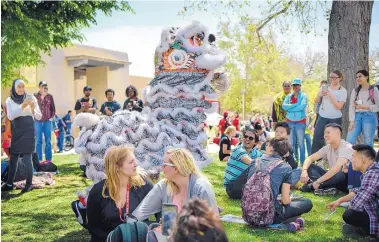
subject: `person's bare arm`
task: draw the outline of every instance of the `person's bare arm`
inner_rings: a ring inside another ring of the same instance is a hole
[[[290,187],[291,185],[287,183],[283,183],[282,185],[281,192],[282,196],[282,200],[281,200],[283,205],[287,205],[291,203],[290,192]]]
[[[309,167],[313,162],[322,158],[324,156],[318,152],[317,152],[312,155],[306,158],[303,165],[301,177],[301,181],[305,184],[307,183],[309,178],[308,175],[308,171],[307,171]]]
[[[231,154],[232,150],[230,149],[229,151],[227,148],[227,144],[222,144],[222,150],[223,154]]]
[[[340,158],[336,161],[338,162],[322,176],[315,182],[322,183],[330,179],[336,174],[340,171],[342,170],[343,165],[347,163],[349,161],[345,158]]]
[[[251,165],[249,164],[253,161],[252,160],[248,155],[245,155],[241,157],[241,160],[245,163],[249,165]]]

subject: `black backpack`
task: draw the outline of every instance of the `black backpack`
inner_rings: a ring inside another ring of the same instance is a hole
[[[148,231],[148,227],[145,223],[141,222],[128,222],[130,223],[125,223],[121,224],[114,229],[114,230],[110,232],[107,238],[106,242],[121,242],[119,241],[126,242],[145,242],[146,240],[147,235]]]
[[[19,182],[17,181],[25,180],[27,175],[25,174],[27,173],[25,163],[24,165],[23,158],[21,157],[19,157],[17,162],[18,164],[17,173],[16,171],[14,182]],[[2,173],[1,175],[1,179],[4,183],[5,182],[8,180],[9,170],[9,162],[5,169]]]

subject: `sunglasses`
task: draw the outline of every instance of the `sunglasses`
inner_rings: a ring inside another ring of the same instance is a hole
[[[163,164],[162,162],[162,166],[166,166],[175,167],[175,165],[173,164],[164,162]]]
[[[251,141],[255,140],[255,137],[251,136],[244,136],[245,139],[247,139]]]
[[[294,84],[291,86],[296,87],[301,86],[298,84]]]

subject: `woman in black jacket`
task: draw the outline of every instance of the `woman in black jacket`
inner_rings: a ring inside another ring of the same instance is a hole
[[[87,201],[87,207],[88,229],[91,235],[91,242],[102,242],[106,240],[109,233],[125,221],[130,221],[129,216],[153,187],[150,181],[142,175],[137,166],[137,163],[132,149],[122,146],[115,146],[108,149],[105,158],[105,165],[106,179],[94,185],[89,194]]]

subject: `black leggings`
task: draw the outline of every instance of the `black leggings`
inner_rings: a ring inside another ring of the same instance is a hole
[[[370,228],[370,219],[368,213],[364,210],[361,212],[351,209],[347,209],[344,213],[343,216],[343,220],[348,224],[358,227],[362,228],[367,234],[369,234]]]
[[[20,156],[19,154],[11,154],[9,162],[9,170],[7,184],[9,185],[13,185],[13,184],[18,167],[18,160]],[[31,152],[30,154],[23,154],[23,162],[25,163],[27,176],[26,179],[26,187],[32,185],[33,171],[32,156]]]

